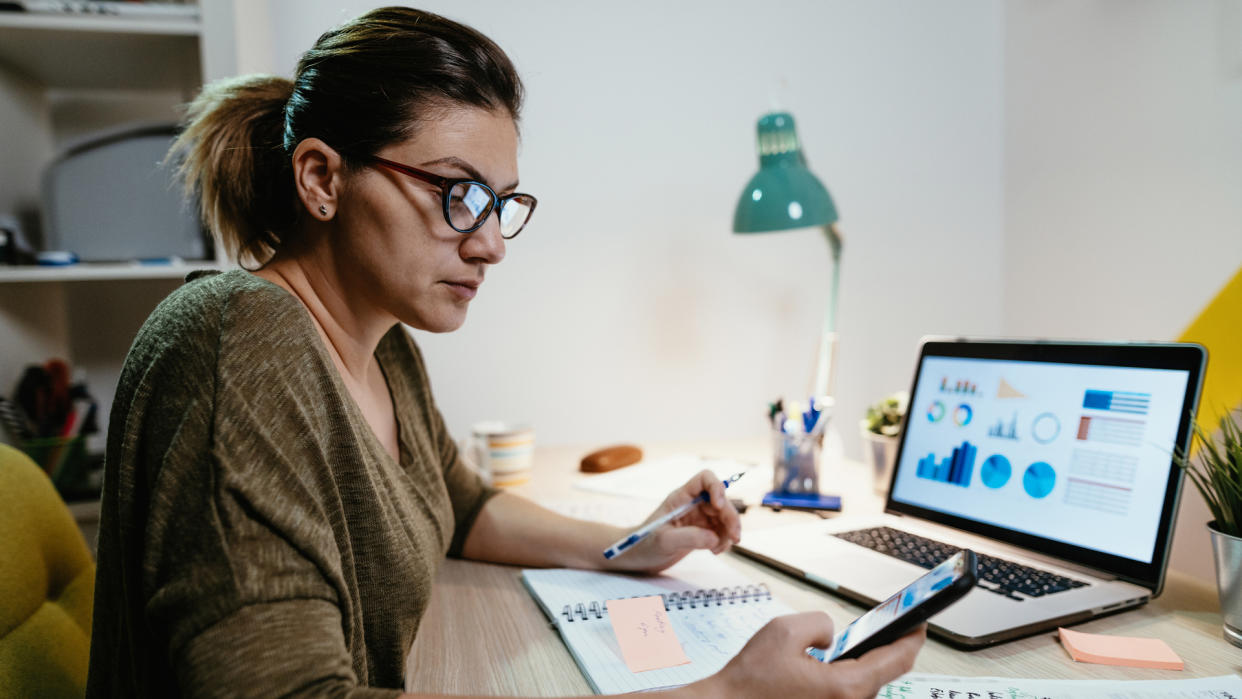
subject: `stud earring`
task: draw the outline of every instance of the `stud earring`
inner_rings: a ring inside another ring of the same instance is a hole
[[[319,213],[324,216],[327,216],[328,212],[326,206],[321,204],[318,208]]]

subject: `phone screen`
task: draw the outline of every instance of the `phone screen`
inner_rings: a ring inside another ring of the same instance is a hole
[[[900,623],[900,619],[930,600],[939,592],[951,586],[965,571],[963,554],[959,553],[946,560],[891,597],[859,617],[837,635],[829,649],[812,649],[807,652],[821,661],[830,662],[846,653],[863,641],[891,625]]]

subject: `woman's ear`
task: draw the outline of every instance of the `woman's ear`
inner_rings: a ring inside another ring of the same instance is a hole
[[[295,149],[292,158],[295,187],[304,208],[315,219],[321,221],[331,220],[336,215],[342,181],[343,161],[339,153],[318,138],[309,138],[300,142]]]

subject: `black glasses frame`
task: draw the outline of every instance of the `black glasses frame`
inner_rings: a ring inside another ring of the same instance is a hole
[[[509,201],[520,200],[530,206],[526,219],[516,231],[509,235],[501,235],[506,240],[515,238],[526,226],[532,216],[537,205],[537,200],[533,195],[522,193],[513,193],[500,198],[488,184],[469,178],[448,178],[377,156],[371,155],[366,158],[371,163],[435,186],[441,190],[443,215],[446,222],[453,230],[463,234],[470,234],[482,227],[494,211],[502,210]],[[460,183],[480,186],[490,194],[491,200],[487,210],[475,225],[467,229],[458,228],[452,221],[450,212],[451,190]]]

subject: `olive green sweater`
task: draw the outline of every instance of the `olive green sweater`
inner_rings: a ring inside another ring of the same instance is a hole
[[[399,430],[400,464],[384,450],[346,390],[305,308],[285,290],[245,271],[196,276],[160,304],[137,335],[120,378],[108,434],[88,697],[277,696],[388,697],[402,686],[404,665],[443,556],[458,554],[475,518],[492,491],[462,462],[432,398],[419,351],[399,325],[386,334],[375,352],[392,394]]]

